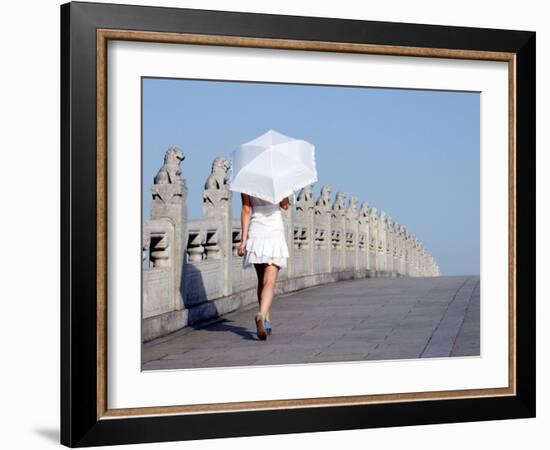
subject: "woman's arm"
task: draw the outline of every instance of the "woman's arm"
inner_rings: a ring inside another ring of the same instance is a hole
[[[242,206],[241,213],[241,242],[246,243],[248,235],[248,230],[250,221],[251,213],[251,206],[249,194],[241,193]]]
[[[289,197],[286,197],[282,200],[281,200],[279,204],[280,206],[281,207],[286,210],[289,207],[290,203]]]

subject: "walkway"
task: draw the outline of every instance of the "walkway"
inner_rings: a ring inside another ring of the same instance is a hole
[[[265,341],[257,340],[253,318],[258,306],[253,304],[246,310],[236,311],[214,321],[196,328],[188,327],[164,337],[143,344],[143,370],[242,366],[251,365],[286,364],[364,360],[377,360],[480,355],[479,276],[460,277],[355,279],[314,287],[283,295],[276,296],[271,313],[273,332]]]

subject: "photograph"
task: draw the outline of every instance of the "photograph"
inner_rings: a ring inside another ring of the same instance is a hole
[[[250,81],[177,78],[142,76],[141,81],[141,164],[142,174],[141,369],[147,371],[300,364],[322,364],[433,358],[480,358],[480,256],[480,92]]]

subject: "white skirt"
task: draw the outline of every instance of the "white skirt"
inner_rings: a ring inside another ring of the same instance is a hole
[[[276,210],[254,206],[249,227],[245,253],[243,260],[243,268],[247,268],[256,263],[260,263],[275,264],[281,268],[286,267],[289,252],[285,237],[285,232],[284,225],[280,211]]]

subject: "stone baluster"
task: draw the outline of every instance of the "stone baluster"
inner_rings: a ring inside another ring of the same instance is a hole
[[[394,243],[393,241],[394,237],[393,220],[388,216],[386,227],[386,270],[388,276],[392,276],[394,272],[393,261],[393,249]]]
[[[306,265],[307,263],[306,272],[310,274],[314,273],[314,254],[316,247],[316,242],[314,219],[315,211],[314,213],[313,188],[313,184],[310,184],[302,189],[296,199],[295,210],[295,218],[296,226],[300,225],[301,234],[300,239],[300,249],[307,252]]]
[[[358,238],[359,232],[358,211],[357,204],[358,200],[356,196],[351,196],[347,207],[345,211],[345,216],[346,256],[346,268],[358,271],[359,269],[359,253]],[[349,264],[348,257],[351,252],[352,256],[352,264]]]
[[[394,268],[395,276],[400,276],[400,224],[396,222],[394,222]]]
[[[189,229],[188,234],[189,236],[187,248],[188,260],[189,263],[194,263],[205,259],[205,247],[203,246],[205,239],[203,230],[199,229]]]
[[[150,256],[152,263],[152,267],[170,267],[170,244],[169,235],[165,233],[157,233],[151,232],[150,235]]]
[[[370,256],[369,269],[369,273],[371,277],[377,276],[378,266],[378,256],[377,252],[378,246],[378,211],[376,207],[371,207],[369,215],[369,232],[370,236],[369,249]]]
[[[409,232],[405,227],[404,232],[404,276],[410,276],[410,254],[411,250],[410,245],[410,234]]]
[[[413,261],[413,272],[415,277],[419,276],[418,275],[418,262],[419,256],[418,241],[416,237],[415,236],[413,243],[414,252],[413,253],[414,256]]]
[[[230,163],[224,156],[219,156],[214,159],[211,167],[211,171],[205,183],[202,197],[203,203],[203,217],[219,224],[215,230],[208,230],[206,233],[206,255],[208,259],[219,259],[222,263],[222,271],[221,275],[222,291],[223,295],[228,295],[232,293],[231,276],[231,260],[233,252],[232,207],[232,194],[227,183],[228,179],[228,172],[230,167]]]
[[[364,255],[364,265],[360,268],[364,270],[367,275],[370,269],[370,253],[369,249],[370,241],[369,218],[369,206],[367,201],[363,201],[360,210],[358,214],[358,228],[360,233],[362,237],[362,246],[360,250]]]
[[[420,276],[420,270],[421,250],[421,244],[419,240],[417,238],[416,241],[416,267],[415,265],[416,272],[416,276]]]
[[[337,192],[331,208],[331,221],[332,237],[333,259],[333,270],[337,270],[340,271],[344,269],[345,265],[345,256],[346,251],[345,244],[345,194],[342,192]]]
[[[423,256],[424,258],[423,247],[422,242],[419,241],[418,248],[418,261],[417,266],[418,274],[419,276],[423,276]]]
[[[399,260],[400,258],[399,267],[400,268],[399,272],[401,276],[405,276],[407,275],[406,268],[406,229],[404,225],[400,225],[400,253]]]
[[[315,259],[314,264],[315,272],[321,273],[332,272],[333,268],[333,250],[332,245],[331,212],[330,202],[332,189],[330,185],[324,185],[321,189],[319,196],[314,206],[314,224],[317,246],[321,257]]]
[[[418,277],[418,241],[416,237],[413,237],[412,246],[413,246],[412,257],[413,255],[412,262],[412,276],[416,277],[417,275]]]
[[[394,224],[394,270],[395,276],[400,276],[400,250],[401,240],[400,231],[401,225],[395,221]]]
[[[387,220],[385,212],[381,212],[378,222],[378,237],[377,260],[377,270],[380,274],[385,275],[387,271],[386,257],[387,239]]]
[[[174,255],[173,287],[174,297],[172,301],[175,310],[184,309],[185,299],[183,285],[183,276],[186,259],[186,248],[188,239],[187,232],[187,188],[185,180],[181,175],[182,174],[180,165],[185,158],[183,151],[176,147],[171,147],[165,152],[164,163],[154,178],[154,183],[151,187],[152,199],[150,215],[151,219],[158,219],[167,218],[174,224]]]
[[[400,268],[401,260],[401,224],[394,222],[394,240],[395,244],[394,253],[394,268],[396,276],[401,276],[401,266]]]
[[[216,229],[206,230],[206,236],[204,248],[205,250],[206,259],[210,260],[219,259],[223,259],[223,255],[222,248],[219,241],[219,231],[221,230]]]
[[[233,228],[232,235],[232,256],[234,257],[238,257],[238,248],[241,242],[242,239],[240,227],[239,225],[238,229]]]
[[[283,221],[285,225],[285,230],[286,234],[285,238],[287,243],[288,243],[289,257],[287,261],[287,267],[281,271],[284,278],[286,272],[286,278],[290,278],[294,276],[294,264],[293,257],[295,253],[295,249],[293,244],[294,238],[294,214],[293,212],[296,200],[294,193],[289,196],[290,205],[286,210],[281,208],[280,208]]]
[[[413,234],[411,242],[412,251],[411,252],[411,276],[416,277],[417,275],[416,271],[417,261],[417,251],[416,242],[416,238]]]

